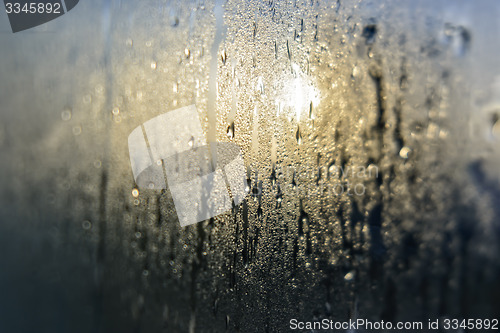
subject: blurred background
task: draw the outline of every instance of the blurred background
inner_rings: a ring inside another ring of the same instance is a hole
[[[500,3],[496,1],[361,1],[333,0],[245,1],[83,0],[67,14],[35,28],[13,34],[5,11],[0,10],[0,332],[288,332],[290,318],[306,321],[328,318],[337,321],[360,318],[390,321],[425,321],[431,318],[498,318],[500,313],[500,140]],[[169,191],[137,190],[130,164],[126,139],[132,130],[157,115],[195,103],[209,141],[233,142],[241,146],[248,177],[248,199],[230,212],[181,229]]]

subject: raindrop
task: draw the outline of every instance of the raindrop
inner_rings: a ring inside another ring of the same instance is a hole
[[[471,34],[470,33],[466,28],[462,27],[460,27],[459,31],[459,44],[457,48],[457,52],[459,56],[464,56],[470,47],[471,38]]]
[[[189,59],[190,55],[190,50],[187,48],[186,47],[184,51],[186,59]]]
[[[222,50],[221,54],[221,58],[223,65],[225,65],[227,60],[227,54],[225,50]]]
[[[302,137],[299,125],[297,128],[296,135],[296,139],[298,144],[300,145],[302,142]]]
[[[102,94],[104,91],[104,87],[102,85],[98,84],[97,86],[96,84],[95,91],[98,94]]]
[[[495,138],[500,138],[500,119],[499,115],[495,114],[492,118],[492,133]]]
[[[214,300],[213,307],[213,313],[215,317],[217,315],[218,307],[219,300],[217,296]]]
[[[282,195],[283,197],[280,185],[278,184],[277,188],[276,201],[276,208],[281,208],[282,200],[283,200]]]
[[[271,182],[272,185],[274,186],[276,182],[277,179],[275,167],[273,164],[271,174],[269,178]]]
[[[259,77],[257,83],[257,89],[260,93],[262,95],[266,94],[265,93],[265,89],[262,77]]]
[[[151,65],[151,69],[155,70],[157,67],[157,62],[153,61],[152,60],[150,67]]]
[[[362,35],[365,39],[365,42],[367,45],[372,44],[375,42],[375,38],[377,33],[377,26],[374,24],[370,24],[366,26],[365,26],[363,30]]]
[[[344,276],[344,280],[348,281],[352,281],[354,278],[355,274],[352,270],[351,272],[349,272]]]
[[[354,79],[359,76],[360,71],[358,67],[356,66],[354,66],[352,70],[351,77]]]
[[[62,120],[65,121],[69,121],[72,117],[72,112],[70,108],[66,108],[62,111],[61,116]]]
[[[82,228],[85,230],[90,230],[92,226],[91,222],[87,220],[86,220],[82,222]]]
[[[235,130],[234,126],[234,122],[230,122],[232,123],[227,127],[227,134],[228,138],[233,139],[235,134],[234,131]]]
[[[82,130],[81,126],[77,126],[73,127],[72,131],[75,136],[79,136],[82,132]]]
[[[406,90],[408,87],[408,76],[406,74],[402,74],[400,78],[400,82],[399,85],[401,90]]]
[[[301,199],[300,204],[300,214],[298,220],[298,230],[299,236],[304,235],[304,228],[305,224],[307,227],[309,223],[309,218],[308,214],[304,211],[302,201]]]
[[[90,94],[88,94],[84,96],[83,99],[83,103],[86,104],[87,104],[91,103],[92,99],[92,98]]]
[[[120,112],[119,108],[118,107],[114,107],[112,111],[112,113],[114,116],[118,116]]]
[[[136,188],[135,187],[132,191],[132,196],[136,198],[139,196],[139,190]]]
[[[399,154],[400,157],[406,159],[409,157],[409,152],[410,154],[411,150],[409,147],[404,146],[400,151]]]
[[[261,195],[261,188],[258,186],[261,185],[256,182],[255,186],[252,189],[252,195],[254,198],[255,199]]]
[[[331,311],[331,304],[328,302],[326,302],[325,305],[325,309],[327,313],[330,313]]]
[[[179,18],[175,15],[171,15],[170,18],[170,23],[171,27],[177,27],[179,24]]]
[[[444,27],[444,33],[447,43],[450,43],[456,55],[461,57],[465,55],[469,49],[472,37],[468,29],[462,26],[455,26],[447,22]]]
[[[257,210],[257,217],[259,220],[262,219],[263,213],[262,207],[260,205]]]
[[[191,136],[190,140],[188,141],[188,145],[191,147],[195,146],[194,145],[194,140],[195,140],[194,136]]]

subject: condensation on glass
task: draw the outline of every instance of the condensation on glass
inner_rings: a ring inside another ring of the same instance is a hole
[[[432,316],[467,317],[498,317],[500,287],[498,281],[500,172],[499,167],[500,114],[499,5],[496,1],[475,2],[425,1],[404,4],[396,1],[217,1],[166,2],[162,1],[84,1],[67,15],[23,34],[0,34],[0,162],[1,174],[0,241],[2,308],[1,331],[24,332],[154,332],[287,331],[290,319],[308,320],[328,318],[338,321],[360,318],[392,321],[425,320]],[[194,104],[208,141],[233,142],[241,147],[247,175],[247,199],[226,213],[194,225],[180,228],[170,191],[137,188],[132,172],[126,139],[135,128],[163,113]],[[0,30],[9,31],[6,16],[1,14]]]

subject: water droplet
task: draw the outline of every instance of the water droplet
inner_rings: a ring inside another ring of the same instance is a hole
[[[227,136],[231,139],[235,138],[234,137],[234,122],[230,122],[232,123],[227,127]]]
[[[399,154],[400,157],[406,159],[409,157],[409,152],[410,154],[411,150],[409,147],[404,146],[400,151]]]
[[[445,23],[444,30],[443,32],[445,37],[446,43],[450,44],[454,51],[456,56],[460,57],[465,56],[470,47],[471,40],[472,38],[471,34],[468,29],[462,26],[455,26],[449,23]]]
[[[276,208],[281,208],[282,200],[283,200],[282,197],[282,193],[280,185],[278,184],[277,188],[276,201]]]
[[[377,32],[377,28],[376,24],[368,24],[370,25],[366,25],[363,30],[362,35],[365,39],[365,42],[367,45],[372,44],[376,41],[375,40]]]
[[[79,136],[82,132],[82,130],[81,126],[77,126],[73,127],[72,131],[75,136]]]
[[[227,60],[227,54],[225,50],[222,50],[221,53],[221,58],[223,65],[225,65]]]
[[[118,107],[114,107],[112,111],[112,113],[114,116],[118,116],[120,112],[119,108]]]
[[[85,230],[90,230],[92,226],[91,222],[87,220],[86,220],[82,222],[82,228]]]
[[[492,118],[492,135],[496,138],[500,138],[500,118],[498,114],[494,114]]]
[[[101,168],[102,164],[103,163],[99,160],[95,160],[94,163],[94,167],[98,169]]]
[[[351,272],[349,272],[344,276],[344,280],[348,281],[352,281],[354,278],[355,274],[352,270]]]
[[[273,164],[271,174],[269,178],[271,182],[272,185],[274,186],[276,182],[277,178],[276,171],[274,166]]]
[[[190,50],[189,48],[185,48],[184,52],[185,54],[186,59],[189,59],[190,55]]]
[[[157,67],[157,62],[153,61],[152,60],[150,67],[151,65],[151,69],[155,70]]]
[[[352,70],[351,77],[354,79],[359,76],[360,71],[358,67],[356,66],[354,66]]]
[[[257,83],[257,91],[259,91],[261,95],[264,95],[265,93],[265,89],[262,77],[259,77]]]
[[[66,108],[62,111],[61,116],[62,120],[65,121],[69,121],[72,117],[72,112],[70,108]]]
[[[190,140],[188,141],[188,145],[191,147],[195,146],[194,145],[194,140],[195,140],[194,136],[191,136]]]
[[[129,37],[126,41],[126,46],[131,47],[133,46],[133,40],[130,38]]]
[[[300,145],[302,142],[302,138],[300,128],[301,127],[297,127],[296,136],[297,143]]]
[[[170,15],[170,23],[171,27],[177,27],[179,24],[179,18],[175,15]]]
[[[132,196],[136,198],[139,196],[139,190],[136,188],[135,187],[132,191]]]
[[[213,308],[213,313],[215,317],[217,314],[218,309],[218,305],[219,301],[217,297],[214,299]]]
[[[136,232],[134,233],[136,234],[134,234],[137,239],[140,239],[142,237],[142,233],[138,231]]]
[[[98,94],[102,94],[104,91],[104,87],[100,84],[99,84],[95,86],[95,92]]]
[[[307,213],[303,210],[302,199],[300,202],[300,213],[298,221],[298,230],[299,236],[304,234],[304,226],[307,226],[309,229],[308,223],[309,225],[309,217]]]

